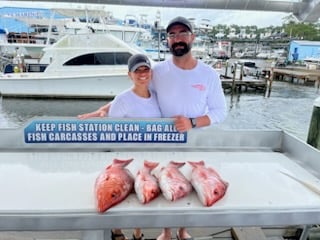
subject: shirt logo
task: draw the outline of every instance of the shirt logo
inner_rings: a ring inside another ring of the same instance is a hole
[[[192,85],[192,87],[198,89],[200,91],[205,91],[206,87],[202,84],[196,84]]]

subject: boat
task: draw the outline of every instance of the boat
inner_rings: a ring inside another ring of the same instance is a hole
[[[128,71],[127,66],[128,59],[131,55],[142,52],[137,48],[135,48],[109,33],[86,33],[84,34],[67,34],[52,45],[44,49],[44,54],[37,64],[25,64],[22,59],[17,65],[9,64],[5,67],[5,72],[0,75],[0,92],[2,96],[21,97],[77,98],[111,98],[132,85],[127,76]]]
[[[207,32],[212,30],[213,28],[212,24],[210,19],[201,19],[199,25],[197,27],[199,31],[203,33],[207,33]]]
[[[303,61],[305,62],[307,69],[313,70],[320,69],[320,57],[306,57]]]
[[[254,61],[239,60],[235,62],[231,65],[231,73],[234,73],[234,71],[239,71],[238,75],[237,73],[236,75],[238,76],[240,75],[240,69],[242,68],[243,73],[242,71],[243,76],[257,76],[260,70],[259,69]]]
[[[135,44],[139,39],[142,35],[146,35],[149,33],[146,29],[130,23],[126,20],[122,21],[113,17],[112,13],[104,10],[90,9],[66,9],[64,8],[60,9],[56,8],[52,10],[58,13],[61,15],[69,17],[69,21],[65,22],[65,28],[64,32],[69,33],[80,33],[85,30],[93,32],[93,33],[106,32],[110,33],[129,44]]]
[[[27,58],[39,58],[42,53],[42,49],[47,46],[56,42],[64,28],[65,23],[68,19],[48,9],[20,8],[10,8],[5,11],[1,17],[6,21],[3,22],[8,22],[8,25],[4,24],[2,27],[7,31],[1,33],[0,42],[0,51],[1,57],[11,60],[18,55],[23,55]]]
[[[2,62],[17,62],[21,55],[25,58],[25,61],[32,61],[41,57],[43,53],[42,50],[49,45],[55,43],[58,39],[67,34],[90,33],[107,32],[112,34],[124,41],[130,44],[135,44],[142,35],[147,35],[148,31],[145,28],[123,25],[119,19],[114,18],[111,13],[102,9],[90,9],[86,8],[51,8],[50,10],[52,13],[50,18],[18,17],[13,17],[36,31],[30,33],[26,32],[19,33],[17,32],[1,33],[0,42],[0,55],[2,59]],[[65,16],[57,19],[56,20],[55,16]]]

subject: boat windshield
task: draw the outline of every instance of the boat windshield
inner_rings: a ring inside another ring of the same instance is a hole
[[[65,63],[63,64],[64,66],[79,65],[127,65],[128,61],[128,60],[132,54],[128,52],[104,52],[102,53],[94,53],[86,54],[79,56],[76,57],[69,60]]]

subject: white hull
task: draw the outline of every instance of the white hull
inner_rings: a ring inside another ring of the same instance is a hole
[[[127,73],[110,75],[101,75],[63,76],[64,77],[58,75],[49,77],[39,77],[37,73],[18,73],[16,74],[10,74],[10,76],[0,77],[0,92],[2,96],[9,97],[30,97],[53,98],[112,98],[124,90],[132,86],[132,82],[128,79]]]
[[[34,69],[25,68],[29,72],[7,73],[0,75],[0,92],[2,96],[21,97],[73,98],[112,98],[133,85],[128,76],[128,70],[127,63],[130,56],[140,52],[116,37],[108,33],[100,34],[90,34],[85,34],[67,35],[63,37],[56,43],[49,47],[44,49],[44,55],[40,60],[40,64],[44,65],[48,64],[43,72],[32,72]]]

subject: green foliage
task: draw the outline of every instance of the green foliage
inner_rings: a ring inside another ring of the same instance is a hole
[[[237,34],[239,34],[241,28],[245,28],[247,33],[252,33],[257,35],[257,39],[261,35],[259,34],[268,32],[277,33],[285,32],[287,34],[287,38],[292,39],[296,39],[316,41],[320,41],[320,24],[305,23],[297,22],[290,18],[288,18],[282,26],[271,26],[264,28],[259,28],[255,25],[251,26],[245,26],[231,25],[231,26],[219,24],[213,27],[213,28],[209,33],[210,36],[214,36],[220,31],[218,30],[223,30],[226,35],[230,34],[229,33],[231,28],[235,29]]]
[[[289,22],[289,23],[284,25],[285,32],[290,36],[294,39],[300,39],[317,41],[320,40],[320,35],[316,25],[311,23],[297,23]]]

